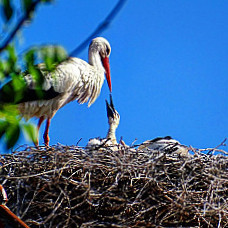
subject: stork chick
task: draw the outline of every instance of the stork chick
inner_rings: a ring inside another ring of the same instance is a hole
[[[111,146],[116,145],[118,144],[116,138],[116,130],[119,124],[120,119],[120,115],[119,114],[116,110],[113,103],[112,97],[110,94],[110,104],[106,99],[106,106],[108,121],[109,127],[108,132],[106,138],[102,139],[100,138],[96,138],[90,139],[86,147],[88,148],[93,147],[99,146],[104,144],[104,146]]]
[[[169,136],[165,136],[167,137],[158,137],[154,139],[143,142],[137,149],[145,151],[149,149],[160,151],[167,153],[174,153],[179,154],[183,156],[187,156],[189,155],[187,146],[181,144],[176,140]]]

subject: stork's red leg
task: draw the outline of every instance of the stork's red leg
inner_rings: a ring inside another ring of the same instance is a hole
[[[51,120],[52,119],[48,118],[46,124],[46,126],[45,131],[43,136],[44,140],[46,146],[49,146],[49,140],[50,142],[49,133],[49,128]]]
[[[39,130],[41,125],[44,120],[44,119],[43,115],[39,120],[37,126],[37,130],[38,134],[37,137],[37,141],[35,142],[35,146],[38,146],[39,144]]]

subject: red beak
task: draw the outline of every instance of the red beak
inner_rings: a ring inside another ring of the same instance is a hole
[[[110,71],[109,59],[107,56],[104,58],[102,58],[102,62],[106,72],[106,77],[110,92],[112,92],[111,78]]]

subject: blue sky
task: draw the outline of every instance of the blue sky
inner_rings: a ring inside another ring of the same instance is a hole
[[[160,136],[170,135],[184,144],[199,148],[215,147],[228,136],[228,22],[228,1],[224,0],[217,1],[195,0],[189,1],[175,0],[169,1],[146,0],[142,1],[128,1],[108,30],[104,31],[101,35],[109,40],[112,50],[110,58],[114,104],[121,117],[120,124],[117,130],[117,138],[123,137],[125,143],[130,144],[137,138],[136,144]],[[38,10],[32,23],[23,29],[23,39],[18,50],[19,52],[35,44],[53,43],[61,45],[69,52],[79,45],[97,26],[113,8],[117,1],[88,0],[84,1],[56,0],[54,4],[42,5]],[[108,125],[106,114],[105,99],[109,98],[107,82],[105,81],[100,95],[94,104],[88,109],[86,104],[80,105],[76,102],[72,102],[57,112],[56,116],[52,120],[50,130],[51,145],[59,143],[66,145],[74,145],[81,137],[80,146],[85,146],[89,139],[97,136],[106,137]],[[87,48],[77,56],[87,61]],[[40,133],[40,142],[43,142],[42,135],[44,128],[43,124]],[[25,140],[21,137],[19,144],[26,144]],[[36,119],[31,121],[37,123]],[[227,147],[223,148],[227,151]]]

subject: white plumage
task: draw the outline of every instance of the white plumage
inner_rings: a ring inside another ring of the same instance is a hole
[[[173,139],[169,136],[165,136],[167,137],[160,137],[150,140],[148,140],[144,142],[140,145],[138,149],[140,150],[144,150],[145,151],[149,149],[154,150],[161,151],[167,153],[174,153],[179,154],[184,156],[188,156],[189,154],[187,146],[180,144],[181,143],[174,139]]]
[[[47,91],[52,88],[53,88],[55,92],[60,93],[55,97],[48,100],[38,100],[20,103],[18,106],[21,113],[25,118],[38,117],[44,116],[46,118],[51,118],[55,115],[56,111],[71,101],[76,100],[81,104],[88,102],[88,106],[94,103],[99,94],[104,81],[104,68],[96,68],[81,60],[77,58],[72,58],[69,60],[59,65],[56,69],[54,73],[50,73],[45,76],[43,85],[42,87],[43,91]],[[25,78],[27,82],[31,81],[31,75],[26,75]],[[35,86],[31,87],[28,82],[28,85],[32,90]]]

